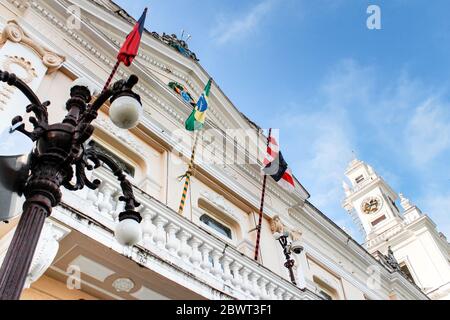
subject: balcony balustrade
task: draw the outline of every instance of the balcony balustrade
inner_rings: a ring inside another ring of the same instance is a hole
[[[135,190],[136,199],[143,205],[139,208],[143,219],[142,223],[143,237],[139,246],[152,254],[179,267],[191,276],[195,277],[208,285],[237,299],[297,300],[302,299],[319,299],[316,295],[307,289],[301,289],[295,286],[285,279],[259,264],[233,247],[226,245],[218,238],[199,228],[193,223],[159,201],[140,190]],[[110,172],[106,169],[100,169],[95,172],[92,178],[96,178],[103,182],[97,190],[84,190],[76,192],[65,192],[63,197],[65,205],[79,211],[113,231],[117,221],[118,215],[123,209],[123,204],[117,200],[121,189]]]

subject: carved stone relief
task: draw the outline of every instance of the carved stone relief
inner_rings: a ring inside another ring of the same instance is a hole
[[[298,241],[300,240],[302,235],[301,231],[292,229],[287,227],[282,223],[281,218],[277,215],[272,218],[270,223],[271,231],[274,235],[274,233],[279,233],[288,232],[290,237],[293,241]]]
[[[23,57],[15,56],[10,56],[8,55],[3,63],[3,70],[12,73],[16,73],[16,75],[23,81],[28,84],[29,83],[33,81],[33,79],[37,77],[36,69],[33,67],[31,62],[27,60]],[[17,66],[21,68],[24,72],[23,76],[17,72],[15,72],[14,67],[12,66]]]
[[[13,20],[8,22],[0,35],[0,46],[3,46],[8,40],[16,43],[20,43],[30,48],[35,51],[37,55],[41,58],[43,63],[48,69],[48,73],[51,73],[59,69],[65,60],[65,57],[64,57],[46,49],[32,39],[27,36],[23,30],[16,21]]]

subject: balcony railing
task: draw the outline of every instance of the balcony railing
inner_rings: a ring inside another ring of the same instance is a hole
[[[140,190],[135,189],[136,199],[142,204],[140,211],[142,216],[143,240],[138,246],[146,250],[152,254],[179,267],[189,275],[198,279],[212,287],[237,299],[292,300],[311,300],[320,298],[308,289],[301,289],[293,285],[289,281],[256,262],[233,247],[227,245],[217,237],[198,227],[193,223],[159,201]],[[124,209],[118,199],[120,192],[119,186],[113,176],[105,169],[99,169],[93,178],[101,179],[102,183],[97,191],[83,190],[75,193],[71,192],[65,192],[63,197],[65,204],[87,215],[113,231],[119,213]]]

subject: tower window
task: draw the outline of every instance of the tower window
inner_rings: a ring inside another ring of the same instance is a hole
[[[230,239],[232,239],[232,232],[230,228],[224,225],[206,214],[204,214],[200,217],[200,221],[202,222],[219,233]]]
[[[365,176],[362,175],[358,176],[355,180],[357,184],[361,183],[364,179],[364,177]]]

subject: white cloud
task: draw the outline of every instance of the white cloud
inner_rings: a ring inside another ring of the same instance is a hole
[[[450,205],[450,192],[444,192],[441,191],[431,192],[424,197],[420,202],[422,206],[421,209],[432,218],[437,225],[438,231],[443,233],[448,237],[450,237],[450,222],[448,216]],[[450,238],[448,239],[450,242]]]
[[[216,28],[212,30],[211,34],[215,40],[219,45],[223,45],[237,39],[241,39],[246,37],[257,28],[265,16],[269,13],[273,6],[275,1],[273,0],[264,0],[253,7],[244,15],[233,19],[229,17],[222,17]]]
[[[448,112],[448,106],[444,105],[437,99],[433,97],[426,101],[416,109],[405,131],[405,137],[409,148],[409,152],[415,163],[419,166],[429,164],[433,159],[437,157],[445,151],[450,149],[450,115]]]

